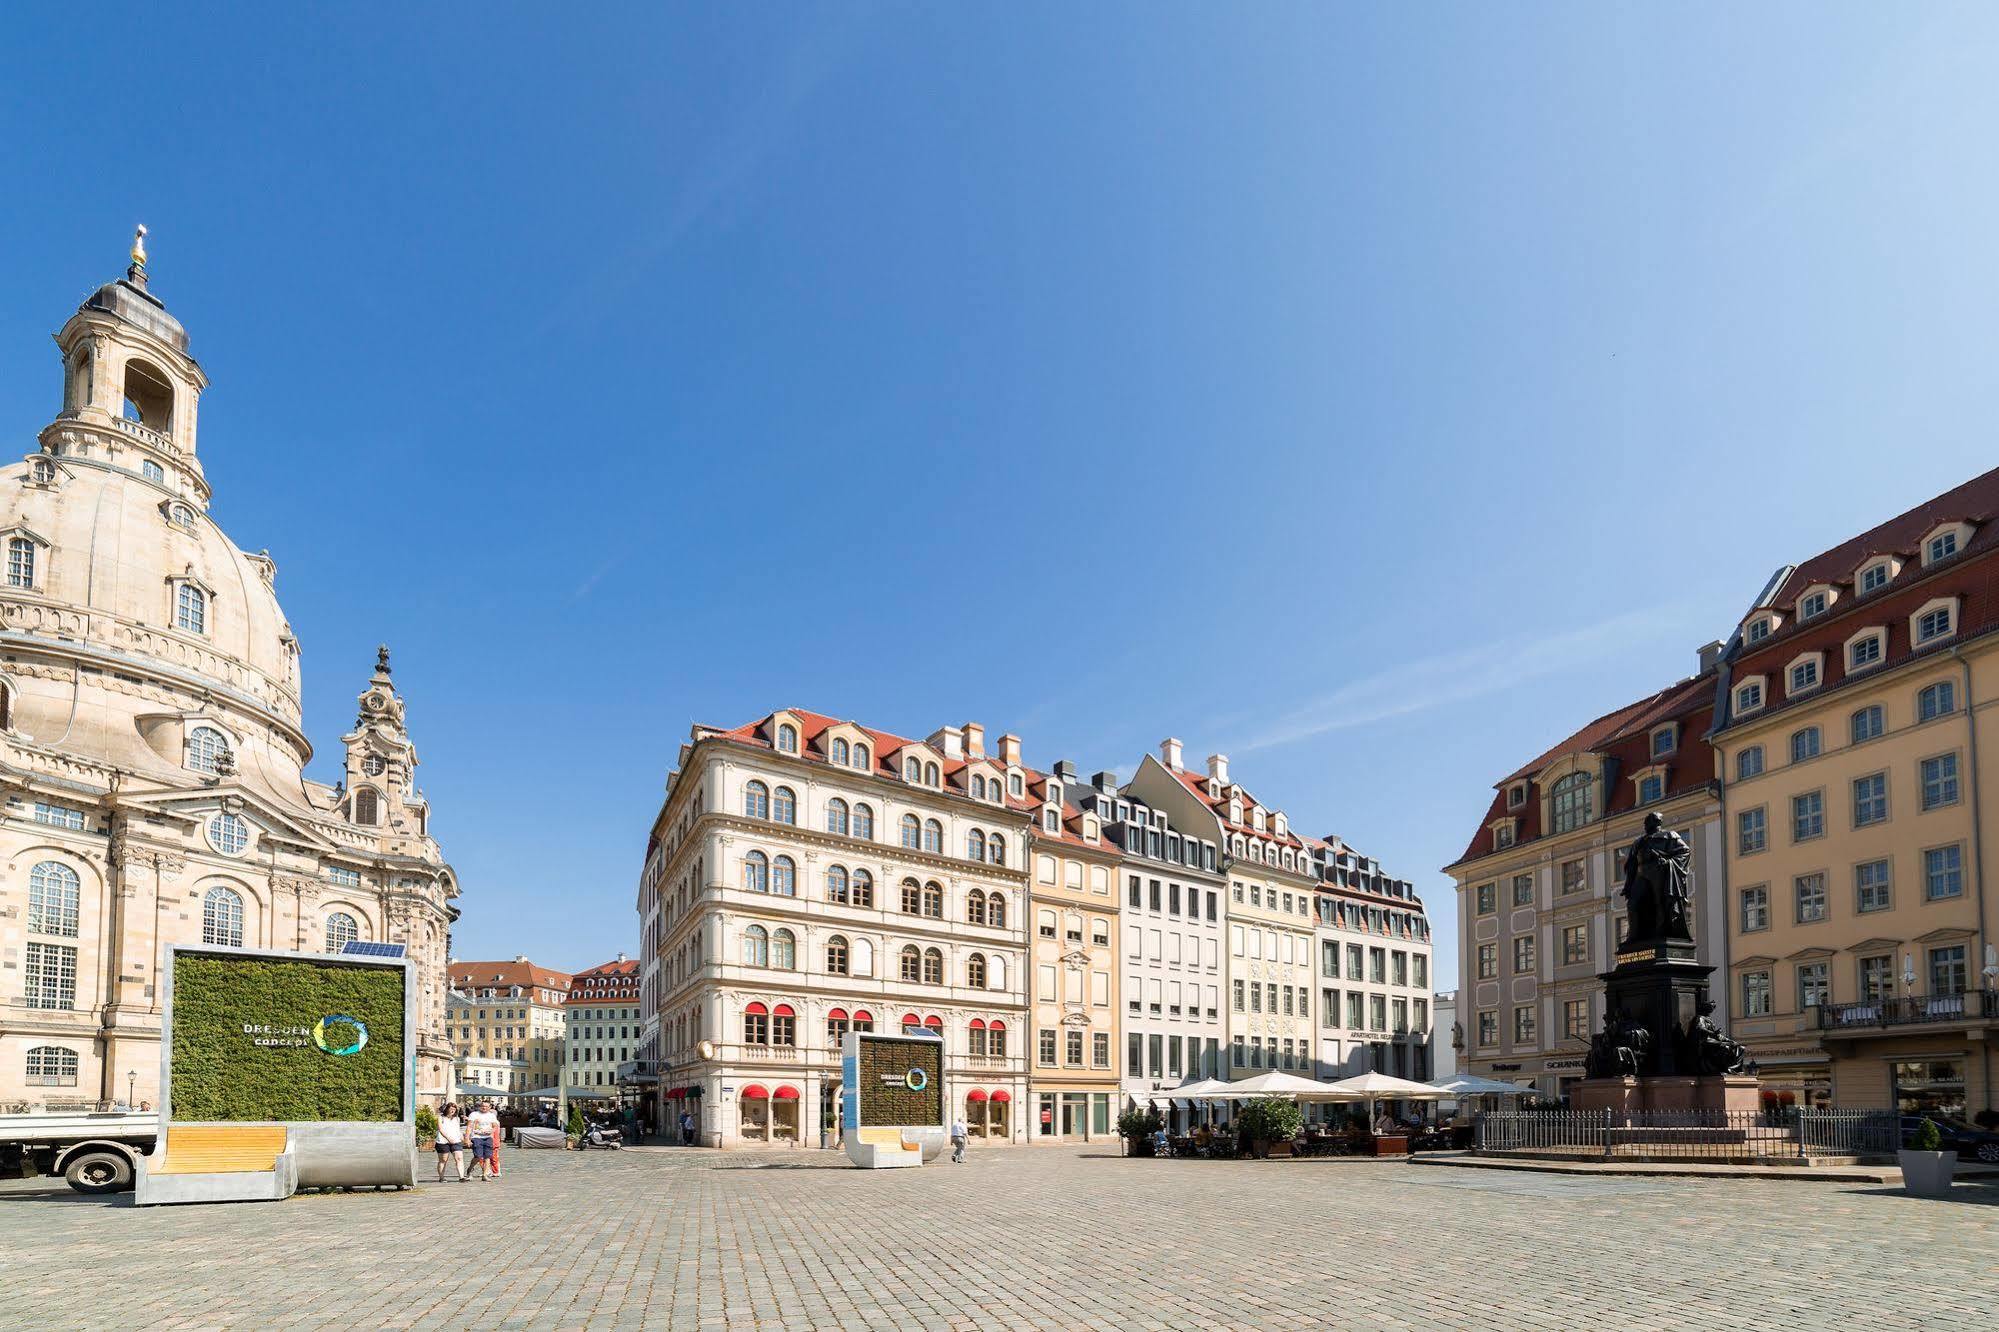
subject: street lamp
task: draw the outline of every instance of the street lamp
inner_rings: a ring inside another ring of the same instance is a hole
[[[136,1091],[136,1070],[128,1071],[128,1097],[126,1105],[128,1110],[136,1110],[137,1106]]]

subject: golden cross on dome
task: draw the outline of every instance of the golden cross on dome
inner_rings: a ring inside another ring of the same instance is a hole
[[[130,254],[131,261],[136,265],[143,267],[147,261],[145,246],[146,227],[141,223],[135,230],[135,237]]]

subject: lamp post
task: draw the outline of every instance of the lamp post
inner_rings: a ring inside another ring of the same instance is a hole
[[[128,1110],[136,1110],[137,1106],[136,1093],[136,1071],[132,1070],[128,1072],[128,1098],[126,1104]]]

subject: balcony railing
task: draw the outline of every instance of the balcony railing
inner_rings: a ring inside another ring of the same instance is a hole
[[[125,417],[113,417],[113,421],[115,428],[161,450],[173,453],[178,453],[169,436],[155,428]]]
[[[1999,1016],[1999,991],[1976,990],[1957,993],[1920,996],[1884,997],[1856,1002],[1817,1006],[1817,1025],[1820,1030],[1833,1031],[1937,1023],[1954,1023],[1972,1019],[1991,1019]]]

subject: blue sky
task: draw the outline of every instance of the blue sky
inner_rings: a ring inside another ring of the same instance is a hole
[[[152,228],[153,278],[210,374],[200,445],[225,530],[280,561],[279,593],[303,641],[309,724],[326,778],[378,640],[393,644],[440,836],[466,887],[457,950],[579,968],[636,946],[632,883],[666,772],[692,721],[734,724],[794,704],[917,735],[968,719],[1024,734],[1030,762],[1128,769],[1165,734],[1231,755],[1236,776],[1311,832],[1338,832],[1420,884],[1439,926],[1439,977],[1455,975],[1448,879],[1497,778],[1585,719],[1688,672],[1771,572],[1989,466],[1995,371],[1999,12],[1968,6],[677,6],[247,9],[224,21],[104,4],[19,10],[0,58],[0,418],[24,452],[60,401],[50,334],[94,285],[119,273],[133,223]]]

